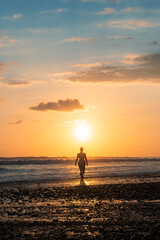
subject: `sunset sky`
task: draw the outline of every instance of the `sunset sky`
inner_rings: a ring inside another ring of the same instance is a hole
[[[83,145],[88,156],[121,156],[156,157],[160,155],[160,0],[154,0],[35,0],[0,0],[0,157],[19,156],[75,156],[81,146]],[[86,125],[90,131],[90,137],[84,141],[76,137],[75,130],[78,125]]]

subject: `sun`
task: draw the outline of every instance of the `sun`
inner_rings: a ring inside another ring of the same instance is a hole
[[[85,122],[87,121],[81,121],[77,123],[75,127],[75,134],[76,138],[80,141],[87,141],[89,139],[91,134],[90,129],[87,123]]]

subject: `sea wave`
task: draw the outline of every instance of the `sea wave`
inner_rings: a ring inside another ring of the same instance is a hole
[[[35,158],[1,158],[0,161],[0,165],[39,165],[58,164],[68,164],[73,163],[74,160],[75,162],[75,158],[58,158],[54,159],[48,158],[39,158],[33,157]],[[160,158],[139,158],[121,157],[114,157],[100,158],[96,157],[98,158],[88,158],[89,162],[94,163],[101,163],[120,162],[149,162],[153,161],[160,162]]]
[[[26,181],[48,179],[60,179],[79,178],[79,171],[78,167],[74,163],[75,159],[17,159],[0,159],[1,163],[0,168],[0,182]],[[137,159],[129,158],[102,158],[89,158],[88,160],[89,164],[86,168],[85,177],[115,176],[129,174],[149,173],[153,173],[160,172],[160,159],[156,159],[136,158]]]
[[[42,165],[46,164],[44,165],[49,164],[62,164],[66,163],[70,161],[71,163],[71,160],[60,160],[62,159],[58,160],[59,159],[55,160],[27,160],[29,159],[25,160],[27,159],[18,160],[14,159],[16,160],[0,160],[0,165]]]

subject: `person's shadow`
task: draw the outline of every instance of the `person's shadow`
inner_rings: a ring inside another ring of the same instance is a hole
[[[87,185],[86,184],[82,178],[80,181],[80,185],[83,186]]]

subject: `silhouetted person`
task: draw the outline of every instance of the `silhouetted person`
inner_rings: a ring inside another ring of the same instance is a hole
[[[77,157],[75,163],[75,167],[77,163],[78,160],[78,164],[80,171],[81,180],[83,180],[83,178],[85,170],[85,165],[89,166],[88,165],[88,163],[87,158],[85,153],[83,153],[83,147],[80,148],[80,153],[77,154]]]

